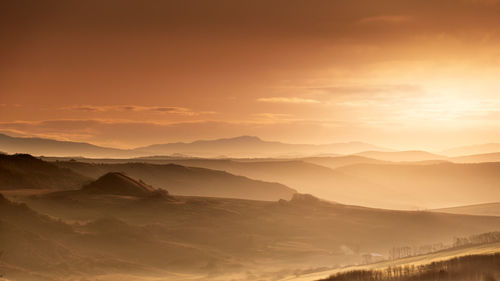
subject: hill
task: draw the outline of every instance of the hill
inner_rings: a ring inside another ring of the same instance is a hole
[[[57,162],[64,167],[73,168],[78,172],[93,177],[100,176],[103,172],[95,173],[96,168],[108,167],[105,171],[123,171],[134,177],[143,179],[156,186],[161,187],[168,183],[165,179],[153,178],[149,170],[156,169],[167,163],[189,167],[196,167],[221,171],[261,181],[280,183],[302,193],[309,193],[328,200],[350,204],[390,208],[413,208],[414,205],[408,204],[405,200],[397,201],[387,198],[386,193],[394,194],[393,190],[388,190],[383,186],[379,186],[364,180],[344,174],[326,167],[298,160],[269,159],[265,160],[258,159],[252,160],[245,159],[241,160],[235,159],[163,159],[154,161],[159,165],[141,163],[115,164],[85,164],[80,166],[75,162]],[[366,190],[379,190],[383,197],[367,193]],[[91,171],[86,172],[84,167],[93,167]],[[164,186],[172,193],[176,194],[169,186]],[[188,195],[198,195],[194,193],[177,193]],[[249,199],[247,194],[246,197],[234,197]],[[196,178],[185,179],[191,181]]]
[[[388,163],[387,161],[379,160],[362,156],[356,155],[346,155],[348,156],[326,157],[311,157],[299,159],[305,162],[323,166],[333,169],[345,166],[357,164],[381,164]]]
[[[124,197],[122,196],[150,199],[175,201],[175,198],[169,194],[167,190],[163,189],[157,189],[145,183],[141,180],[137,180],[122,173],[114,172],[110,172],[91,182],[85,185],[81,188],[77,190],[60,191],[38,194],[33,194],[33,196],[43,197],[55,199],[69,199],[73,201],[78,200],[99,200],[102,195],[111,200],[113,196]],[[11,195],[15,198],[19,198],[21,196],[15,193]]]
[[[75,172],[69,169],[59,167],[51,163],[46,162],[26,154],[5,155],[3,153],[0,157],[0,189],[72,189],[77,188],[90,179]]]
[[[136,180],[121,173],[113,172],[105,174],[98,179],[84,186],[81,191],[85,193],[98,194],[125,195],[132,196],[150,196],[156,189],[142,182]]]
[[[488,144],[484,144],[467,146],[458,147],[445,150],[442,153],[446,155],[453,156],[469,155],[478,154],[484,154],[500,152],[500,143],[486,143]]]
[[[388,193],[383,195],[394,200],[403,200],[408,197],[417,206],[424,208],[439,208],[451,206],[476,204],[491,201],[492,198],[500,198],[500,190],[497,185],[500,180],[500,163],[459,164],[451,163],[441,163],[428,165],[400,164],[390,164],[384,165],[362,164],[343,167],[336,169],[336,171],[371,182],[377,185],[384,186],[400,193],[402,197]]]
[[[254,180],[241,176],[237,176],[223,171],[219,171],[202,168],[189,167],[173,164],[121,163],[123,164],[99,164],[85,163],[73,161],[66,162],[55,162],[58,166],[70,169],[74,171],[92,178],[97,178],[107,173],[114,172],[121,172],[135,178],[143,180],[151,184],[156,187],[168,189],[170,193],[177,195],[205,196],[214,197],[237,198],[259,200],[268,200],[272,201],[282,199],[290,199],[296,191],[282,184]]]
[[[184,258],[189,258],[195,263],[200,260],[204,260],[206,265],[212,259],[209,254],[173,245],[155,237],[145,228],[137,226],[132,226],[115,219],[100,219],[84,224],[71,224],[42,214],[25,205],[10,201],[0,194],[0,248],[3,254],[0,264],[0,271],[11,280],[36,281],[56,281],[63,280],[69,276],[75,277],[79,276],[78,280],[103,275],[132,276],[136,275],[151,276],[157,274],[167,278],[173,274],[161,268],[175,269],[171,264]],[[70,209],[79,208],[69,202]],[[101,210],[101,215],[106,214],[106,210]],[[141,261],[136,260],[137,255],[141,257]],[[193,264],[192,268],[196,268],[197,264]]]
[[[435,211],[440,212],[458,214],[478,215],[485,216],[500,216],[500,202],[494,202],[496,203],[491,203],[471,205],[454,207],[449,208],[435,209]]]
[[[432,160],[445,160],[448,158],[445,156],[439,155],[431,153],[424,151],[397,151],[393,152],[379,151],[365,151],[355,154],[357,155],[384,161],[401,162],[427,161]]]
[[[49,224],[61,225],[61,229],[55,228],[49,233],[38,231],[44,241],[55,241],[66,250],[61,250],[57,259],[32,254],[32,259],[42,264],[45,259],[59,261],[63,268],[60,272],[51,267],[39,267],[24,263],[23,255],[30,255],[30,251],[23,251],[19,248],[9,248],[5,256],[9,264],[27,269],[32,272],[62,276],[74,275],[89,279],[110,280],[97,272],[122,273],[122,280],[133,274],[137,280],[147,280],[156,276],[173,280],[188,278],[203,280],[273,280],[307,268],[357,263],[363,260],[363,253],[379,253],[386,257],[387,250],[395,246],[436,244],[450,241],[452,237],[460,237],[500,229],[500,218],[424,212],[392,211],[329,203],[310,196],[297,194],[289,201],[270,202],[235,199],[188,197],[176,197],[176,201],[161,200],[149,201],[136,197],[96,197],[94,201],[76,197],[63,197],[55,198],[40,196],[25,198],[26,202],[38,212],[78,224],[70,224],[47,218]],[[21,216],[0,212],[0,219],[9,219],[8,230],[17,226],[31,233],[37,231],[37,225]],[[0,240],[0,247],[9,245],[16,236],[10,236]],[[41,249],[35,238],[27,237],[23,243],[31,243],[35,249]],[[20,259],[8,258],[15,249]]]
[[[458,163],[472,163],[493,162],[500,162],[500,152],[495,152],[497,153],[476,154],[456,157],[451,158],[452,161]]]
[[[417,209],[416,201],[399,190],[372,182],[329,168],[302,160],[268,159],[198,159],[194,158],[188,159],[179,159],[155,157],[151,158],[131,159],[133,161],[145,161],[149,163],[129,163],[128,175],[132,169],[142,169],[145,174],[150,163],[158,163],[158,165],[173,164],[189,167],[197,167],[223,171],[257,180],[281,183],[302,193],[309,193],[327,200],[350,204],[393,209]],[[352,161],[365,161],[363,157],[353,156],[355,157],[341,157],[340,161],[332,157],[333,163],[340,164]],[[101,175],[83,172],[85,165],[74,170],[93,177]],[[125,160],[99,160],[85,159],[81,161],[90,161],[122,162]],[[76,162],[58,161],[58,165],[64,165],[68,164],[76,166]],[[112,164],[90,163],[93,168]],[[157,186],[161,186],[147,178],[142,178]],[[134,177],[141,178],[134,173]]]

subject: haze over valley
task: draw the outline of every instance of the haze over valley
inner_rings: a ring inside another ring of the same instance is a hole
[[[85,1],[70,0],[6,1],[0,3],[0,281],[500,281],[500,39],[500,0],[352,0],[348,1],[304,0],[127,0]]]

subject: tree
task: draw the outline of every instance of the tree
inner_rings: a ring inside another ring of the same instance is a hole
[[[0,261],[2,257],[4,252],[2,251],[0,251]],[[3,278],[4,277],[3,273],[0,272],[0,278]]]

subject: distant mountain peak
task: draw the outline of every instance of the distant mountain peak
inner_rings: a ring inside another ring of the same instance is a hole
[[[229,139],[240,140],[247,140],[258,141],[262,141],[262,139],[256,136],[246,135],[241,135],[243,136],[238,136],[233,138],[229,138]]]
[[[226,138],[222,138],[210,140],[201,140],[193,142],[193,143],[206,142],[249,142],[251,143],[266,142],[260,138],[256,136],[244,135],[240,136]]]
[[[150,186],[139,180],[134,179],[122,173],[116,172],[111,172],[102,176],[95,181],[83,187],[81,191],[88,193],[100,194],[119,195],[135,196],[140,197],[145,197],[153,195],[156,189]]]

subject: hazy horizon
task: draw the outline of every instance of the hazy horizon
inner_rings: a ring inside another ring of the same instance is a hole
[[[64,138],[57,138],[37,135],[21,134],[9,132],[4,132],[0,130],[0,133],[10,137],[31,139],[32,138],[37,139],[56,140],[54,141],[70,142],[85,143],[106,148],[112,148],[128,150],[132,149],[136,149],[152,145],[163,144],[176,144],[178,143],[189,144],[202,141],[203,142],[209,141],[228,140],[247,138],[255,138],[265,142],[276,142],[285,144],[300,145],[312,145],[317,146],[333,144],[369,144],[381,149],[374,148],[373,150],[364,150],[367,151],[425,151],[435,153],[441,153],[447,150],[451,150],[457,148],[500,144],[500,142],[467,143],[462,145],[448,146],[444,146],[438,149],[430,149],[423,147],[412,146],[408,147],[404,146],[399,147],[397,146],[384,145],[367,141],[358,140],[336,141],[335,140],[328,142],[289,142],[279,139],[269,139],[263,138],[257,135],[231,135],[219,137],[212,137],[189,139],[181,139],[166,141],[168,140],[151,143],[144,143],[138,146],[115,146],[102,144],[89,141],[82,141]],[[465,156],[468,154],[464,154],[461,156]]]

